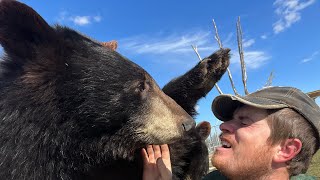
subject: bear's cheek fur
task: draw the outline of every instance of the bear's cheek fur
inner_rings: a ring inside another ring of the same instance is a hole
[[[138,114],[134,117],[130,117],[134,119],[138,119],[140,120],[133,123],[139,122],[139,124],[135,130],[135,134],[138,134],[139,138],[138,139],[143,140],[145,144],[157,144],[170,143],[180,138],[184,135],[184,132],[182,124],[185,116],[174,113],[172,109],[169,108],[170,104],[167,104],[162,98],[158,96],[148,97],[148,102],[144,104],[144,107],[142,107],[145,111],[142,113]]]

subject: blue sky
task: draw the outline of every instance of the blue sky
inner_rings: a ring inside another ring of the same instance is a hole
[[[197,63],[198,59],[190,45],[197,45],[199,53],[203,57],[207,56],[219,48],[214,38],[214,31],[211,19],[215,20],[223,46],[233,49],[230,68],[238,91],[243,95],[243,90],[236,37],[236,22],[240,15],[243,34],[245,59],[247,63],[248,85],[249,93],[261,88],[265,85],[271,71],[274,72],[273,85],[282,86],[294,86],[305,92],[320,89],[319,79],[320,75],[320,27],[319,23],[320,15],[320,5],[318,0],[285,0],[251,1],[247,0],[237,1],[226,0],[216,1],[211,0],[191,1],[164,0],[160,1],[144,0],[126,1],[122,0],[112,1],[59,0],[53,1],[23,0],[23,2],[34,8],[49,24],[61,24],[75,29],[99,41],[118,40],[118,52],[119,52],[144,68],[150,73],[161,87],[173,78],[178,76],[185,72]],[[218,93],[214,88],[206,98],[200,101],[197,107],[199,114],[195,120],[199,121],[206,120],[215,125],[216,121],[211,111],[211,102]],[[226,73],[218,84],[224,93],[233,93]]]

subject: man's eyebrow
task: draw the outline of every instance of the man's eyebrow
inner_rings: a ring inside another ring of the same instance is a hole
[[[255,122],[254,119],[253,119],[249,116],[246,114],[241,114],[236,117],[241,121],[246,120],[248,120],[253,123]]]

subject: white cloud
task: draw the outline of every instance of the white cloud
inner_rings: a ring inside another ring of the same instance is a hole
[[[256,69],[264,65],[271,57],[264,52],[260,51],[250,51],[246,52],[243,53],[245,53],[244,55],[246,66],[247,68],[252,69]]]
[[[74,16],[76,17],[71,17],[70,20],[75,24],[81,26],[83,26],[91,23],[91,18],[88,16]]]
[[[242,45],[243,47],[244,59],[246,66],[247,69],[257,69],[265,65],[271,58],[271,56],[267,53],[263,51],[259,50],[251,50],[254,47],[252,47],[255,42],[255,39],[251,39],[247,40],[244,39]],[[231,46],[232,51],[231,49],[232,54],[230,62],[235,65],[239,67],[240,67],[240,59],[238,51],[238,47],[233,45],[234,46]],[[250,46],[250,50],[249,51],[248,49]]]
[[[84,26],[90,24],[94,22],[98,23],[99,22],[102,20],[102,17],[98,15],[94,16],[87,16],[71,15],[66,11],[61,11],[57,19],[59,23],[68,22],[72,22],[76,25],[80,26]]]
[[[102,17],[100,16],[94,16],[93,18],[95,22],[100,22],[102,19]]]
[[[60,11],[57,19],[59,23],[60,23],[66,20],[66,18],[68,14],[68,12],[66,11],[61,11],[61,13]]]
[[[121,48],[125,53],[149,55],[159,55],[167,57],[170,57],[170,61],[172,62],[178,63],[178,61],[173,61],[173,59],[180,59],[179,63],[186,63],[185,61],[181,62],[182,56],[186,57],[187,56],[197,60],[196,55],[190,45],[197,45],[200,54],[202,58],[203,58],[219,48],[213,37],[214,35],[209,32],[199,31],[197,32],[191,32],[184,34],[175,34],[164,36],[155,35],[145,36],[147,35],[133,37],[119,40],[119,44],[121,44]],[[246,64],[248,69],[256,69],[266,64],[271,57],[267,53],[258,50],[252,51],[245,50],[250,47],[255,43],[255,39],[250,39],[243,42],[244,52]],[[222,41],[223,46],[231,49],[231,63],[235,64],[239,63],[238,47],[234,44],[237,40],[231,38],[237,38],[231,33],[227,35],[226,39]]]
[[[224,45],[229,44],[233,42],[235,40],[236,36],[234,36],[234,33],[230,33],[226,36],[228,37],[224,40],[223,39],[223,43]]]
[[[265,34],[264,34],[259,37],[262,39],[267,39],[269,37]]]
[[[275,13],[279,16],[279,20],[273,24],[273,30],[275,34],[282,32],[293,24],[297,22],[301,19],[301,15],[300,11],[311,5],[316,1],[314,0],[276,0],[273,5],[276,7]]]
[[[319,54],[319,51],[315,51],[312,55],[308,57],[301,60],[301,63],[305,63],[311,61],[313,59],[315,59],[313,58]]]
[[[214,49],[213,45],[209,45],[208,41],[211,37],[209,36],[213,35],[208,32],[199,32],[195,33],[189,33],[182,35],[173,34],[175,35],[169,35],[165,37],[159,36],[139,36],[128,38],[121,40],[122,47],[126,50],[134,53],[143,54],[162,54],[169,53],[173,54],[194,53],[190,45],[197,45],[199,51],[211,51]]]
[[[261,67],[267,63],[271,58],[272,57],[265,52],[261,51],[244,51],[244,59],[246,66],[247,69],[257,69]],[[240,63],[240,58],[238,54],[235,54],[231,59],[231,63],[239,65]]]
[[[255,40],[254,39],[250,39],[248,40],[244,40],[243,42],[243,46],[242,44],[243,48],[246,48],[252,46],[255,42]]]

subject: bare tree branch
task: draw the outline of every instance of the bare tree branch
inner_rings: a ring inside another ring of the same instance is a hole
[[[219,93],[219,94],[223,94],[223,93],[217,83],[218,82],[216,82],[215,86],[217,90]]]
[[[195,46],[191,45],[193,49],[197,55],[200,61],[202,61],[202,59],[199,53],[198,52],[197,46]]]
[[[248,92],[247,87],[247,79],[246,68],[244,60],[244,55],[242,45],[242,31],[240,21],[240,17],[238,17],[238,20],[236,26],[237,24],[237,35],[238,47],[240,59],[242,74],[242,79],[244,87],[244,90],[246,95],[250,93]]]
[[[274,79],[273,70],[270,74],[270,76],[269,76],[267,81],[264,87],[268,87],[272,85],[273,77]]]
[[[222,49],[222,45],[218,32],[214,19],[212,19],[214,28],[215,30],[215,38],[219,45],[220,49]]]
[[[235,87],[232,77],[231,73],[229,69],[230,68],[227,68],[228,76],[232,86],[233,90],[235,94],[235,95],[239,95],[235,88]]]

